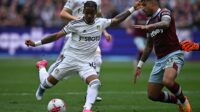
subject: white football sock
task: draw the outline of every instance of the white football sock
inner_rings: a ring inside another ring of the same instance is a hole
[[[46,78],[43,83],[40,84],[41,88],[43,89],[47,89],[53,87],[54,85],[50,83]]]
[[[88,84],[87,92],[86,101],[84,107],[85,109],[89,109],[89,111],[92,107],[92,106],[94,103],[98,94],[98,90],[100,85],[100,80],[98,79],[94,79],[96,80],[91,81],[89,85]]]
[[[39,69],[39,75],[40,81],[42,84],[49,75],[45,67],[43,67]]]

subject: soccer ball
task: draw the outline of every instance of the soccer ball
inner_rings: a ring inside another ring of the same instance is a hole
[[[48,111],[49,112],[66,112],[66,105],[64,101],[60,99],[56,98],[51,100],[50,100],[47,107]]]

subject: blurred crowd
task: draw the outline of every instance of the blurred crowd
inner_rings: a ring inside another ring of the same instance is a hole
[[[59,15],[66,1],[67,0],[1,0],[0,3],[0,26],[34,26],[53,27],[57,27],[62,25],[66,22],[65,21],[61,19]],[[196,28],[200,27],[200,0],[160,0],[161,4],[161,7],[166,7],[170,9],[174,14],[176,21],[177,27],[181,29],[182,28]],[[104,17],[109,18],[113,17],[124,10],[129,7],[133,4],[134,0],[102,0],[102,13]]]

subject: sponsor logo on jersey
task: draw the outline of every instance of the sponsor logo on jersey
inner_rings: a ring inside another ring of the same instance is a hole
[[[79,39],[79,41],[99,41],[100,40],[100,36],[92,37],[84,37],[80,36]]]
[[[156,35],[161,34],[164,32],[163,29],[155,29],[157,30],[153,30],[150,34],[151,37],[155,37]]]

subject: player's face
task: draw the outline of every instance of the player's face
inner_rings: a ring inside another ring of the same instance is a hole
[[[144,6],[143,10],[148,17],[151,17],[154,13],[152,7],[153,7],[153,3],[152,0],[142,0],[143,8]]]
[[[96,12],[95,8],[90,7],[86,7],[84,10],[84,17],[87,23],[93,23],[95,18],[96,18],[97,10]]]

